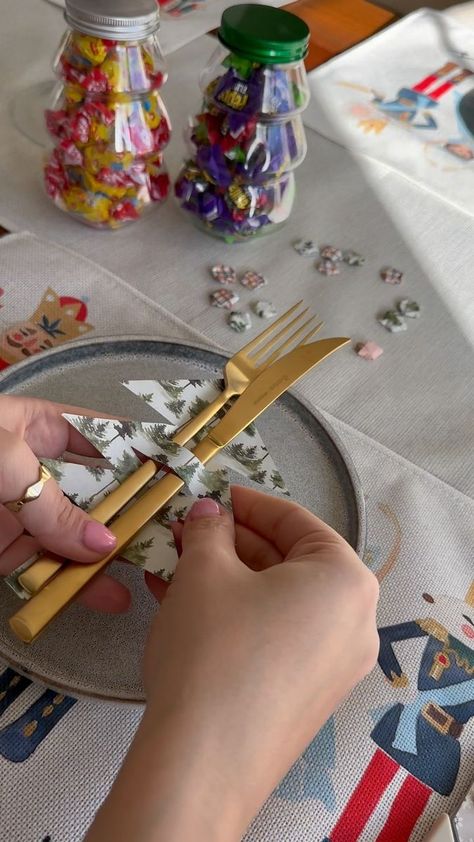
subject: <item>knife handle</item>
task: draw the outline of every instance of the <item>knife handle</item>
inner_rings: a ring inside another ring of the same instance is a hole
[[[70,562],[62,566],[61,570],[36,594],[10,618],[9,625],[16,636],[25,643],[31,643],[52,620],[71,602],[84,586],[125,548],[139,531],[185,484],[181,478],[170,473],[160,480],[111,524],[109,528],[117,538],[117,544],[113,551],[100,560],[92,564],[74,562]],[[206,437],[193,450],[194,455],[205,465],[221,448],[217,443]]]
[[[133,473],[126,478],[112,493],[104,498],[90,513],[94,519],[100,523],[105,524],[115,516],[157,473],[158,467],[153,461],[149,460]],[[18,582],[29,595],[35,595],[63,566],[64,561],[43,554],[18,577]]]

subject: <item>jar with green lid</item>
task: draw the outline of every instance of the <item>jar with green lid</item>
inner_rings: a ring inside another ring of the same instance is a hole
[[[65,16],[68,26],[53,66],[59,81],[52,103],[45,116],[52,147],[45,162],[44,177],[47,192],[57,206],[82,222],[97,228],[117,228],[134,221],[165,198],[169,188],[169,178],[163,163],[163,150],[170,140],[170,122],[159,91],[166,80],[165,65],[158,41],[159,14],[156,0],[65,0]]]
[[[306,143],[301,114],[308,104],[309,92],[304,64],[309,42],[309,29],[303,21],[284,10],[258,4],[244,4],[228,8],[223,14],[218,36],[220,43],[200,77],[203,100],[201,112],[193,118],[187,135],[188,157],[175,183],[175,192],[181,206],[197,224],[209,233],[231,242],[240,241],[275,230],[287,220],[292,209],[295,192],[294,169],[305,159]]]

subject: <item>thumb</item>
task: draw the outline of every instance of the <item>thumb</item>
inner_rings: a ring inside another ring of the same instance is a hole
[[[235,549],[235,534],[233,517],[212,498],[203,498],[194,503],[186,518],[181,536],[182,552],[179,564],[181,567],[191,555],[199,564],[216,562],[220,564],[227,559],[233,561],[238,558]]]
[[[103,525],[94,520],[78,507],[72,504],[60,489],[53,478],[46,482],[38,499],[26,503],[19,512],[15,514],[22,528],[35,537],[44,548],[66,558],[79,561],[93,561],[112,550],[116,542],[115,536]],[[0,504],[21,499],[30,485],[38,481],[39,475],[39,462],[24,440],[10,432],[0,428]]]

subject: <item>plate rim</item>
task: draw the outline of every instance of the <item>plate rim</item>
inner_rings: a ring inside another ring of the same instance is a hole
[[[204,343],[171,338],[162,338],[140,334],[126,334],[114,336],[97,336],[65,343],[45,353],[35,355],[11,366],[0,372],[0,394],[3,393],[5,383],[21,374],[35,364],[41,369],[41,363],[65,353],[70,353],[79,348],[136,342],[145,342],[160,345],[168,345],[189,350],[197,349],[222,360],[224,364],[232,356],[218,347],[214,348]],[[362,559],[366,544],[367,531],[365,498],[360,479],[352,459],[345,445],[319,410],[308,400],[290,388],[283,396],[300,405],[321,426],[332,445],[339,454],[352,490],[357,518],[355,553]],[[104,703],[143,707],[147,702],[143,699],[135,699],[90,692],[85,693],[51,681],[48,677],[37,673],[19,664],[15,658],[0,652],[1,658],[21,674],[43,685],[80,699],[91,699]]]

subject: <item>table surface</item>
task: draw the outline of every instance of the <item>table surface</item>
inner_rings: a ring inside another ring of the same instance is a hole
[[[307,22],[311,32],[310,48],[306,62],[307,71],[311,70],[341,52],[368,37],[393,21],[396,17],[393,13],[364,0],[297,0],[286,7]],[[10,232],[0,226],[0,237]]]

